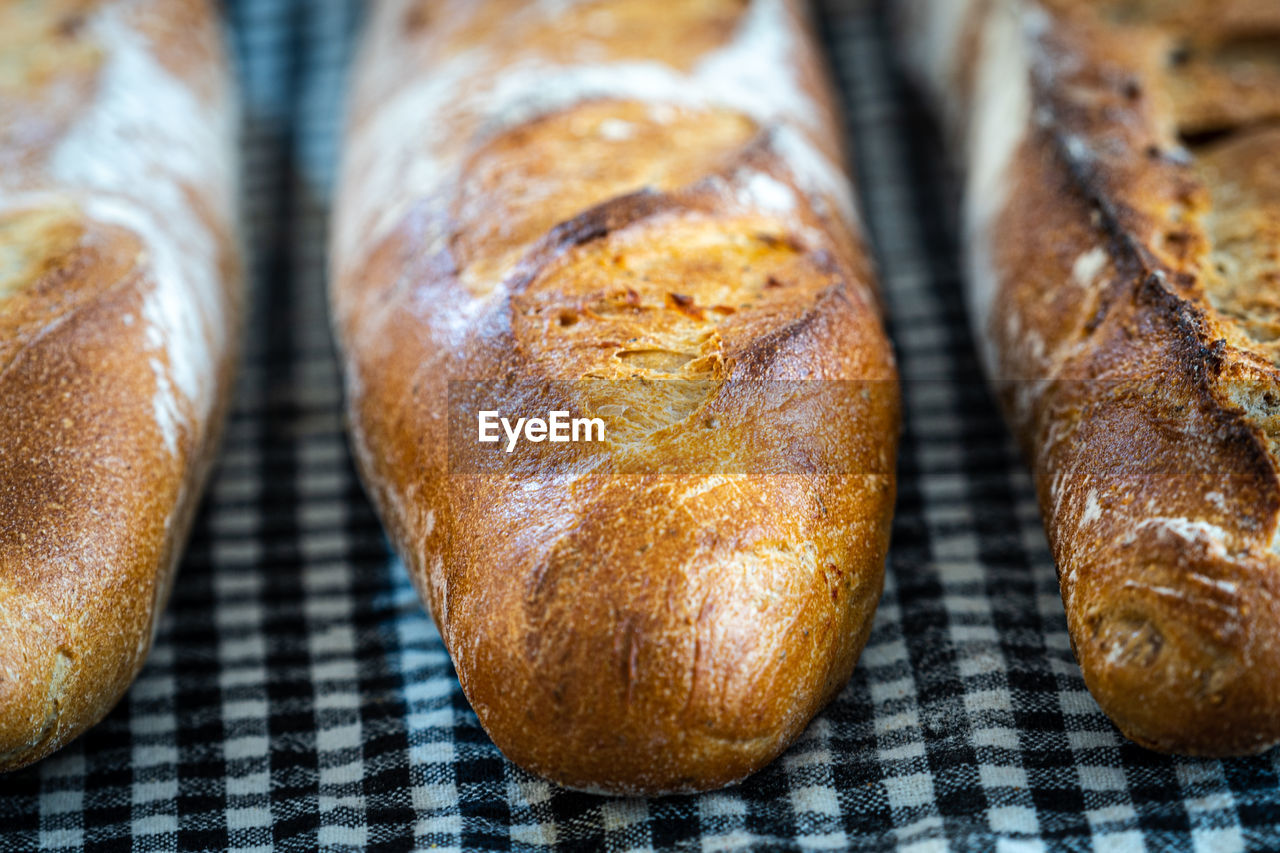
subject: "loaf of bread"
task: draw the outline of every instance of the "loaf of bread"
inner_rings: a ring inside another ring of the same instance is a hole
[[[241,303],[238,252],[232,229],[235,220],[234,107],[214,5],[200,0],[51,0],[0,3],[0,771],[23,766],[57,749],[103,717],[123,694],[145,660],[203,482],[227,399]]]
[[[334,231],[332,302],[344,360],[352,442],[364,481],[442,635],[470,704],[497,746],[517,764],[571,788],[622,795],[706,790],[741,779],[776,757],[843,686],[867,637],[882,584],[891,510],[898,410],[895,372],[842,159],[841,136],[827,80],[800,3],[783,0],[389,2],[374,3],[355,76]],[[486,402],[495,412],[563,410],[601,416],[603,442],[536,445],[533,456],[478,443],[477,413]]]
[[[1155,750],[1211,756],[1256,753],[1280,741],[1280,385],[1280,4],[1269,0],[1039,0],[903,0],[899,4],[906,56],[940,106],[947,134],[967,173],[964,214],[972,326],[1012,425],[1032,463],[1077,659],[1094,697],[1127,737]]]

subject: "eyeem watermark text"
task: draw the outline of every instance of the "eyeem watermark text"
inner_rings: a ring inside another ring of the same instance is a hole
[[[495,410],[479,411],[477,421],[478,441],[484,443],[496,443],[501,441],[504,433],[507,440],[505,449],[507,453],[512,453],[521,439],[536,443],[547,441],[555,443],[605,441],[605,422],[600,418],[571,418],[568,411],[550,411],[547,418],[534,417],[517,419],[514,424]]]

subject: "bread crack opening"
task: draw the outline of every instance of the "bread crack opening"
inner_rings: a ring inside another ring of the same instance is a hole
[[[1262,355],[1273,364],[1280,364],[1280,123],[1246,128],[1196,151],[1195,166],[1212,199],[1202,223],[1211,246],[1201,272],[1207,296],[1213,308],[1232,321],[1239,334],[1229,342]]]
[[[551,379],[570,382],[582,413],[607,418],[610,443],[641,446],[657,432],[670,429],[694,432],[704,430],[699,412],[732,376],[741,346],[799,321],[831,283],[833,273],[782,224],[767,217],[749,215],[726,223],[687,214],[643,221],[573,250],[541,273],[526,289],[512,297],[512,323],[518,340],[538,362],[549,366]]]

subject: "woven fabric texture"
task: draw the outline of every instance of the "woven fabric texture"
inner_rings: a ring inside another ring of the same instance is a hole
[[[507,763],[482,731],[460,690],[441,640],[389,548],[353,471],[342,430],[341,391],[324,303],[326,235],[345,76],[362,9],[355,0],[239,0],[226,4],[245,92],[244,175],[246,236],[253,251],[254,312],[244,369],[224,448],[151,657],[129,694],[100,725],[50,759],[0,779],[0,851],[35,848],[292,850],[335,849],[881,850],[1232,850],[1280,848],[1280,752],[1225,762],[1162,757],[1126,743],[1090,698],[1072,656],[1055,575],[1027,474],[980,377],[964,312],[950,181],[931,125],[896,68],[881,12],[864,0],[825,0],[815,8],[844,102],[863,209],[878,257],[902,373],[906,420],[900,459],[900,492],[884,595],[870,640],[850,684],[783,757],[741,786],[706,795],[649,800],[600,798],[561,790]]]

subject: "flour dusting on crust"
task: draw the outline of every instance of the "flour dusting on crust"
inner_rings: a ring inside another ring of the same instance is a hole
[[[689,73],[656,61],[553,62],[543,57],[510,58],[501,63],[502,73],[494,73],[495,59],[482,49],[471,48],[435,65],[431,75],[420,75],[390,95],[353,137],[343,169],[343,188],[334,256],[358,263],[362,248],[376,245],[416,203],[450,190],[477,138],[490,138],[526,122],[598,98],[638,101],[661,107],[734,110],[772,131],[771,144],[799,185],[820,210],[830,198],[850,226],[858,224],[846,173],[808,140],[809,132],[820,132],[824,114],[792,70],[800,47],[786,0],[753,0],[730,43],[704,57]],[[375,51],[380,41],[401,37],[389,27],[380,27],[369,42]],[[475,128],[471,139],[457,139],[458,118]]]
[[[206,419],[213,405],[217,361],[228,345],[218,237],[194,209],[187,188],[198,189],[221,223],[232,219],[235,164],[232,160],[234,130],[229,112],[202,103],[189,86],[158,63],[146,41],[125,19],[137,4],[106,5],[89,21],[90,33],[102,46],[106,56],[92,105],[51,154],[48,166],[53,181],[73,197],[91,219],[131,229],[142,240],[154,285],[143,307],[150,342],[157,352],[150,361],[156,376],[155,416],[170,452],[176,451],[179,426],[186,421],[178,394],[190,405],[198,421]]]

